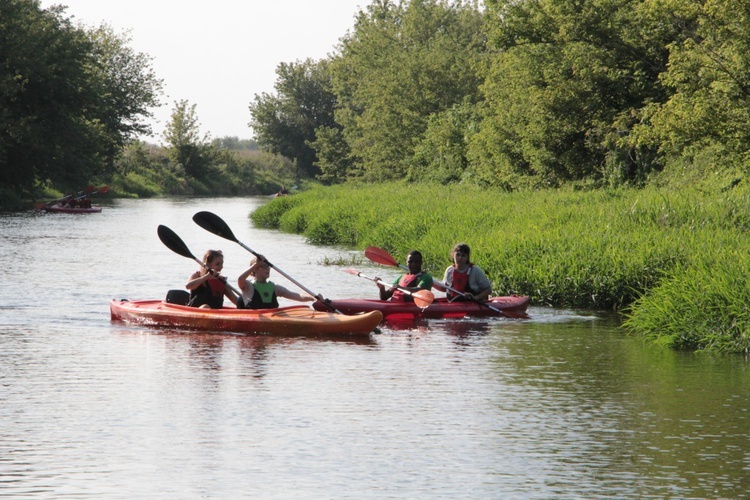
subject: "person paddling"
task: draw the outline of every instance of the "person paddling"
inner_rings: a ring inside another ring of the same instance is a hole
[[[307,293],[297,293],[289,290],[268,280],[270,276],[270,266],[262,255],[251,260],[250,267],[243,272],[238,278],[237,282],[239,288],[242,293],[242,302],[245,309],[258,309],[279,308],[278,296],[301,302],[308,301],[315,301],[317,298]],[[255,279],[251,281],[248,279],[251,275]]]
[[[219,309],[223,307],[223,302],[225,296],[234,304],[237,304],[237,297],[233,291],[226,285],[226,278],[219,273],[223,270],[224,258],[221,250],[208,250],[203,257],[203,262],[207,266],[190,275],[185,286],[190,292],[190,300],[188,304],[194,307],[209,308]]]
[[[470,257],[471,251],[469,245],[465,243],[457,243],[450,254],[454,264],[447,268],[444,274],[443,282],[449,287],[460,292],[464,292],[462,296],[435,284],[435,288],[441,291],[446,291],[449,301],[484,301],[488,299],[491,293],[491,284],[482,269],[471,262]]]
[[[402,275],[393,282],[394,285],[406,289],[411,292],[417,292],[421,290],[430,290],[433,286],[433,278],[431,274],[422,271],[422,266],[423,258],[421,252],[417,250],[411,250],[407,256],[407,265],[409,272]],[[396,288],[387,288],[382,283],[376,282],[379,288],[381,300],[388,300],[400,302],[414,302],[413,297]]]

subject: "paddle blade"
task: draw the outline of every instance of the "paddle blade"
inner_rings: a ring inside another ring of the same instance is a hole
[[[434,300],[434,295],[431,291],[427,290],[422,290],[412,293],[415,305],[420,308],[423,309],[431,305]]]
[[[193,221],[204,229],[223,238],[239,243],[228,225],[219,216],[207,211],[202,211],[197,213],[193,217]]]
[[[110,188],[108,186],[104,186],[98,190],[98,194],[105,194],[109,192]]]
[[[399,263],[386,251],[378,247],[370,246],[365,249],[365,256],[370,260],[378,264],[396,267],[399,267]]]
[[[163,225],[159,225],[157,229],[157,234],[164,245],[174,252],[182,256],[196,260],[197,260],[179,236],[170,229]]]

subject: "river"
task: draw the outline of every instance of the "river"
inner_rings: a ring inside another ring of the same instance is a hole
[[[28,212],[0,215],[0,278],[0,497],[18,498],[747,498],[750,487],[750,361],[741,355],[714,356],[666,350],[625,334],[612,314],[531,307],[532,320],[450,320],[388,327],[365,341],[203,334],[128,326],[109,322],[109,300],[162,298],[170,288],[180,288],[198,264],[166,249],[155,232],[160,223],[175,231],[198,258],[209,248],[221,248],[225,255],[224,274],[236,278],[252,256],[240,246],[199,228],[191,215],[204,209],[222,216],[238,238],[308,288],[330,298],[378,296],[374,284],[325,261],[362,257],[362,251],[308,245],[303,237],[254,228],[247,215],[268,198],[125,200],[105,200],[103,213],[82,216]],[[364,261],[345,264],[390,281],[398,270],[375,267]],[[296,288],[272,270],[271,280]]]

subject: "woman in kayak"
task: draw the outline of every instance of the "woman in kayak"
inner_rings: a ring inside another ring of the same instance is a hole
[[[392,283],[395,285],[407,289],[411,292],[417,292],[421,290],[430,290],[433,286],[433,278],[431,274],[422,271],[422,264],[423,258],[421,252],[412,249],[407,256],[407,265],[409,272],[402,275]],[[413,297],[396,288],[387,288],[381,283],[377,282],[380,292],[380,300],[387,300],[389,299],[395,302],[414,302]]]
[[[238,278],[237,282],[242,295],[241,299],[245,309],[266,309],[279,307],[278,297],[282,297],[301,302],[308,301],[314,301],[318,299],[306,293],[301,294],[289,290],[268,280],[270,273],[270,266],[262,255],[251,260],[250,267],[243,272]],[[251,281],[248,279],[251,275],[255,279]]]
[[[189,305],[196,307],[219,309],[223,307],[223,301],[225,296],[235,305],[237,302],[237,297],[233,291],[226,285],[226,278],[220,274],[223,267],[224,259],[221,250],[208,250],[203,257],[203,262],[207,265],[189,276],[185,286],[190,292],[190,300]]]
[[[483,271],[477,266],[472,263],[470,259],[470,247],[465,243],[460,243],[455,245],[451,253],[453,264],[447,268],[444,274],[443,282],[449,287],[462,294],[440,287],[436,285],[436,288],[442,291],[446,291],[448,299],[452,301],[461,301],[465,300],[474,301],[483,301],[488,299],[491,293],[491,284]]]

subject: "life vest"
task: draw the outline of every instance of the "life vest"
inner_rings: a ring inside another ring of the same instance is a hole
[[[460,272],[454,268],[453,270],[451,282],[449,286],[457,291],[462,292],[476,293],[469,285],[469,276],[473,266],[468,266],[465,272]],[[459,300],[463,300],[462,296],[453,292],[448,290],[447,294],[449,301]]]
[[[254,291],[251,301],[245,304],[245,309],[261,309],[278,308],[279,306],[278,299],[275,290],[275,284],[269,281],[265,283],[259,283],[255,282],[252,284]]]
[[[398,286],[406,288],[413,287],[417,285],[422,274],[423,273],[415,274],[403,274],[398,283]],[[391,300],[397,302],[413,302],[414,300],[412,296],[405,293],[398,289],[394,289]]]
[[[202,305],[207,304],[212,308],[218,309],[223,307],[223,303],[226,287],[226,283],[222,280],[218,278],[209,278],[208,280],[195,289],[191,291],[190,295],[191,297],[189,304],[194,307],[199,307]]]

